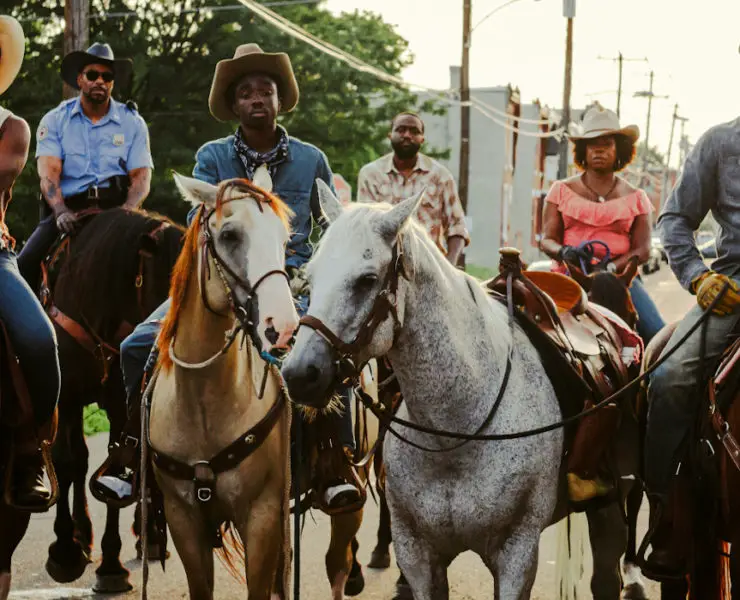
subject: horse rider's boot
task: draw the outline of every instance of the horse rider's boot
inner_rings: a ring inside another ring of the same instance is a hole
[[[613,485],[600,477],[598,473],[599,468],[602,464],[602,459],[619,426],[620,412],[618,405],[610,404],[581,419],[569,454],[567,480],[570,501],[576,505],[586,502],[595,498],[608,497],[615,491]],[[590,401],[586,403],[585,408],[589,408],[594,405]]]
[[[663,494],[649,493],[648,498],[650,506],[650,523],[647,535],[647,539],[643,542],[643,546],[649,543],[651,547],[650,553],[645,559],[641,567],[646,576],[659,581],[680,578],[685,574],[685,563],[680,551],[675,529],[676,523],[676,499],[675,494]]]
[[[44,482],[45,469],[41,451],[39,450],[34,453],[17,455],[13,462],[13,470],[9,492],[10,505],[18,509],[33,512],[37,512],[46,510],[52,494]]]

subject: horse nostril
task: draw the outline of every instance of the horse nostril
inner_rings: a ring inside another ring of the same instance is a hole
[[[279,334],[271,324],[265,331],[265,336],[269,343],[273,345],[276,344],[279,338]]]
[[[317,367],[313,365],[309,365],[306,371],[306,379],[307,383],[311,383],[311,384],[315,383],[319,380],[320,372]]]

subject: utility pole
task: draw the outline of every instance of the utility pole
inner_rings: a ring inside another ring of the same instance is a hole
[[[625,58],[620,50],[620,52],[616,58],[598,56],[599,60],[605,60],[616,61],[618,64],[618,80],[617,99],[616,112],[618,117],[622,117],[620,112],[621,106],[622,86],[623,78],[623,64],[625,61],[630,62],[636,61],[649,62],[647,58]]]
[[[561,125],[564,129],[560,145],[560,150],[558,174],[558,179],[566,179],[568,171],[568,160],[569,140],[566,134],[571,115],[570,103],[572,82],[573,29],[573,20],[575,16],[576,0],[563,0],[563,12],[564,16],[567,20],[566,39],[566,49],[565,66],[562,121]]]
[[[668,147],[664,169],[663,179],[661,188],[660,205],[656,211],[658,214],[665,202],[667,195],[668,182],[670,170],[670,161],[676,120],[678,119],[678,103],[675,103],[672,118]]]
[[[471,36],[471,24],[472,0],[463,0],[463,32],[462,39],[463,43],[460,79],[461,123],[460,152],[458,191],[463,211],[467,216],[468,201],[470,148],[470,99],[469,76],[469,59]],[[465,269],[465,255],[463,251],[458,265]]]
[[[642,169],[644,173],[647,173],[649,158],[649,139],[651,119],[652,103],[653,98],[668,98],[668,96],[656,96],[653,90],[654,78],[654,71],[651,70],[649,76],[649,91],[644,91],[636,92],[633,97],[644,97],[648,98],[647,118],[644,145],[644,152]]]
[[[65,0],[65,25],[63,51],[64,56],[73,51],[82,50],[88,48],[89,34],[89,0]],[[63,85],[63,97],[67,99],[75,96],[79,93],[65,83]]]

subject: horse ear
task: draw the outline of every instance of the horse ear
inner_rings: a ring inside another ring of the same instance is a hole
[[[315,182],[317,187],[319,202],[322,214],[324,218],[329,224],[337,220],[344,210],[343,206],[334,194],[328,184],[321,179],[317,178]]]
[[[623,270],[617,276],[623,283],[628,289],[638,272],[639,261],[638,257],[632,256]]]
[[[592,277],[586,274],[577,266],[571,263],[566,261],[566,264],[571,277],[587,292],[590,292],[592,285],[593,281]]]
[[[382,216],[381,234],[389,240],[394,239],[402,228],[416,212],[422,200],[425,189],[416,195],[404,200],[396,205],[389,211]]]
[[[203,203],[210,207],[215,206],[218,187],[209,183],[196,179],[181,175],[173,170],[173,177],[177,187],[185,200],[189,202],[195,207]]]

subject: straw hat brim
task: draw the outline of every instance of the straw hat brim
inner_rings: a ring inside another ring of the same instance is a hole
[[[74,89],[78,90],[80,89],[77,83],[78,76],[84,67],[90,64],[99,64],[108,66],[112,68],[114,72],[116,81],[121,85],[127,84],[133,72],[133,63],[131,59],[116,59],[112,60],[93,55],[83,51],[73,51],[64,57],[61,67],[61,76],[64,82]]]
[[[13,17],[2,15],[0,18],[0,94],[3,94],[10,86],[18,75],[23,61],[25,50],[25,37],[20,23]]]
[[[596,129],[587,131],[580,135],[568,135],[569,138],[574,141],[588,139],[593,139],[609,135],[621,134],[625,136],[634,143],[639,139],[640,133],[638,125],[630,125],[619,129]]]
[[[237,118],[227,97],[227,91],[231,85],[245,75],[251,73],[263,73],[274,77],[280,93],[282,112],[291,112],[297,104],[299,96],[299,90],[289,57],[284,53],[265,53],[255,52],[236,58],[219,61],[216,67],[209,97],[209,108],[212,115],[220,121],[231,121]]]

